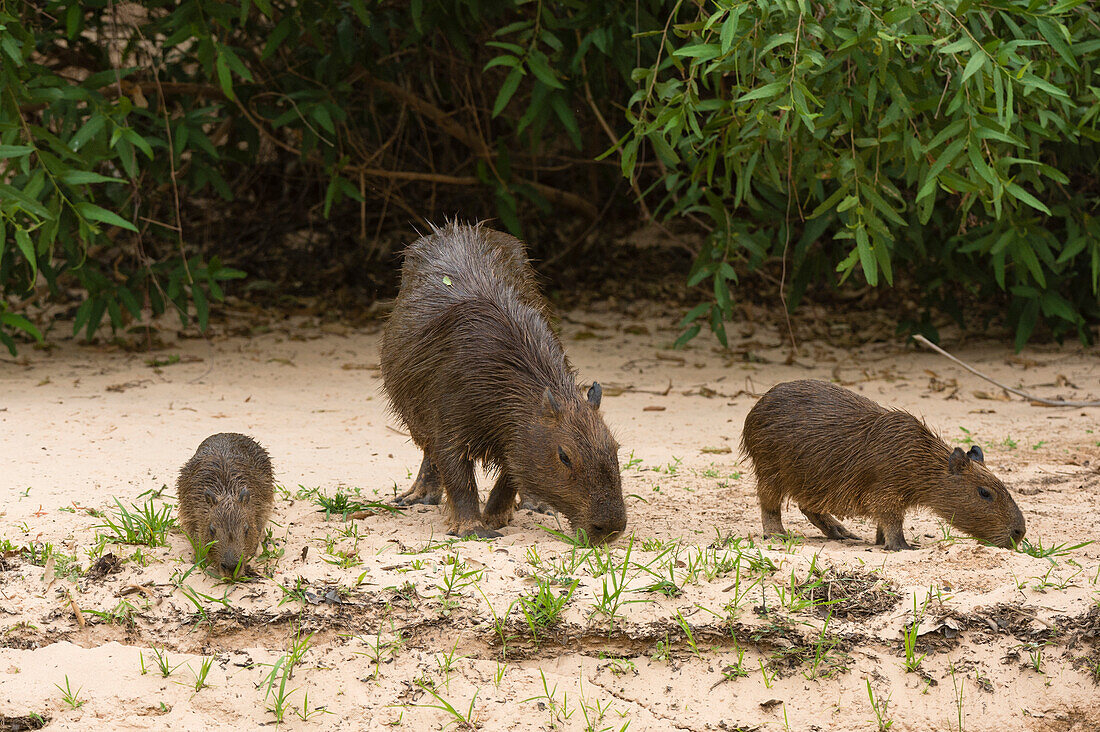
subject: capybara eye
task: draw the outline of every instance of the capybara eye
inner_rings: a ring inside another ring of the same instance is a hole
[[[208,526],[209,535],[212,537],[215,535],[215,529],[213,523]]]
[[[992,495],[990,491],[984,487],[979,487],[978,490],[980,497],[987,500],[992,500]]]
[[[558,450],[559,457],[562,463],[566,466],[571,468],[571,460],[561,447],[559,447]]]

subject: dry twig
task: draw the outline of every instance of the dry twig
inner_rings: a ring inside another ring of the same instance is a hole
[[[922,335],[918,334],[912,336],[914,340],[946,357],[981,378],[1007,391],[1033,402],[1048,406],[1080,408],[1085,407],[1100,407],[1100,401],[1077,401],[1053,400],[1035,396],[1001,383],[981,372],[957,358],[938,346],[934,344]]]

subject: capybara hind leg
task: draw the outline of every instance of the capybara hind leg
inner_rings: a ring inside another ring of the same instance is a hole
[[[903,521],[900,519],[881,522],[880,527],[884,535],[884,548],[888,551],[895,551],[913,549],[905,540],[903,529]]]
[[[877,545],[883,545],[885,542],[884,536],[884,532],[883,528],[881,524],[877,525],[875,543]]]
[[[417,476],[412,486],[395,500],[396,505],[406,506],[416,504],[437,505],[441,502],[443,489],[440,479],[439,472],[429,458],[425,454]]]
[[[773,490],[766,481],[758,480],[757,489],[761,512],[764,537],[783,535],[785,531],[782,523],[781,512],[782,494],[778,491]]]
[[[802,512],[810,521],[814,525],[828,538],[835,539],[857,539],[858,537],[849,531],[837,520],[831,514],[811,512],[800,508]]]
[[[512,517],[515,505],[516,490],[515,483],[506,473],[502,472],[490,494],[483,513],[485,525],[494,529],[499,528],[509,523]]]
[[[475,479],[473,462],[463,457],[444,453],[437,455],[440,477],[449,500],[450,514],[450,529],[449,534],[464,537],[496,538],[502,535],[488,528],[482,518]]]

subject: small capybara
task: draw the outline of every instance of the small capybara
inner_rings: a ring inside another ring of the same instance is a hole
[[[965,453],[960,447],[952,450],[923,423],[907,412],[883,407],[858,394],[823,381],[801,380],[778,384],[760,398],[746,417],[740,445],[753,463],[765,536],[782,534],[781,508],[784,498],[794,499],[805,516],[830,539],[855,538],[834,516],[870,516],[878,522],[876,542],[889,550],[909,549],[903,531],[903,519],[909,507],[925,506],[955,527],[1001,548],[1017,545],[1025,535],[1025,519],[1003,483],[985,467],[981,449],[975,446]]]
[[[517,492],[529,500],[544,501],[594,542],[610,540],[627,527],[616,444],[598,410],[603,390],[595,382],[582,399],[563,348],[547,319],[548,304],[540,293],[522,243],[514,237],[476,225],[453,224],[434,228],[405,250],[400,291],[384,331],[380,358],[384,387],[394,411],[424,454],[418,477],[398,503],[436,503],[444,490],[449,500],[451,534],[494,538],[512,516]],[[479,461],[499,474],[482,514],[474,475],[474,462]]]
[[[273,507],[274,496],[272,466],[267,451],[250,437],[235,433],[219,433],[206,438],[200,445],[195,454],[181,469],[177,483],[181,527],[199,547],[215,541],[207,555],[207,565],[227,575],[232,575],[255,555]]]

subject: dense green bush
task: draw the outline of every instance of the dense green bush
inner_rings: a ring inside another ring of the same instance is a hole
[[[630,176],[640,142],[649,142],[668,172],[659,183],[662,210],[669,215],[700,217],[713,233],[691,276],[691,284],[713,279],[715,298],[691,311],[684,323],[707,317],[723,341],[722,321],[731,317],[728,281],[738,279],[732,264],[744,259],[752,266],[769,257],[790,257],[792,307],[798,302],[809,280],[860,273],[871,286],[891,282],[901,269],[925,289],[927,304],[944,307],[966,321],[956,298],[959,288],[980,298],[1009,299],[1008,319],[1015,327],[1017,348],[1027,341],[1041,316],[1057,336],[1071,331],[1088,341],[1088,322],[1097,320],[1100,288],[1100,84],[1100,9],[1081,0],[968,2],[844,0],[826,4],[789,0],[776,2],[716,2],[681,8],[670,20],[659,57],[635,72],[629,115],[635,132],[623,148],[623,170]]]
[[[73,333],[129,328],[170,309],[203,327],[225,281],[244,276],[221,261],[237,262],[243,250],[275,251],[291,233],[325,227],[337,246],[369,252],[381,229],[453,215],[494,215],[513,232],[564,212],[594,225],[615,200],[694,222],[711,233],[688,283],[712,282],[713,296],[685,319],[689,339],[705,317],[722,338],[737,272],[783,256],[792,306],[808,285],[856,276],[884,286],[899,272],[926,288],[927,304],[963,315],[959,297],[1004,298],[1021,345],[1043,319],[1057,336],[1074,331],[1084,339],[1096,318],[1100,245],[1097,148],[1100,101],[1093,79],[1100,56],[1100,13],[1081,2],[889,3],[722,2],[709,3],[459,0],[427,3],[158,0],[141,4],[63,1],[0,4],[0,341],[13,350],[15,332],[38,334],[13,308],[23,302],[80,293]]]
[[[33,295],[35,282],[44,282],[52,294],[72,283],[87,293],[73,331],[93,335],[106,317],[117,329],[172,309],[205,327],[210,301],[222,298],[221,281],[243,275],[201,255],[209,248],[230,255],[273,226],[280,235],[341,215],[341,228],[359,246],[390,218],[418,223],[458,212],[470,217],[492,213],[518,232],[522,212],[568,208],[591,220],[598,215],[594,198],[553,180],[587,164],[612,141],[595,125],[579,120],[576,110],[626,95],[637,43],[631,39],[636,22],[652,25],[643,2],[624,15],[615,1],[524,4],[511,0],[391,3],[263,0],[224,2],[158,0],[137,5],[61,0],[42,4],[0,3],[0,196],[0,302]],[[12,348],[11,329],[34,330],[15,314],[0,310],[0,338]],[[610,165],[587,185],[590,193],[616,172]],[[442,204],[439,190],[477,190]],[[606,113],[621,127],[621,114],[608,105]]]

